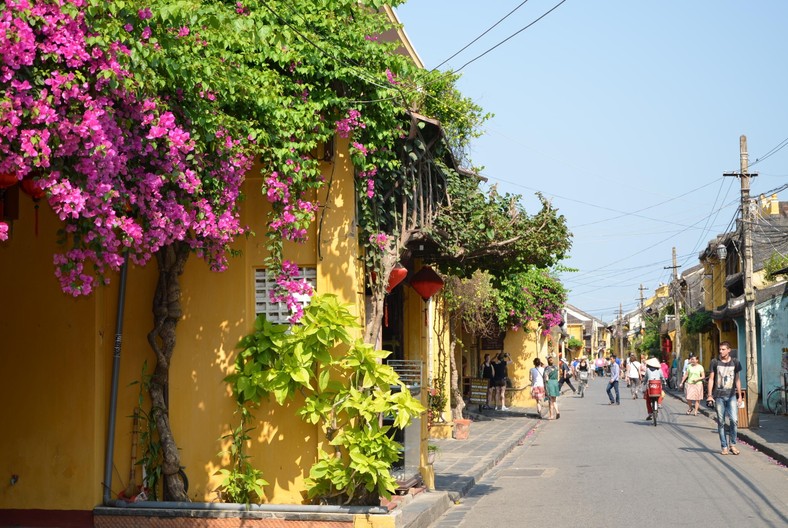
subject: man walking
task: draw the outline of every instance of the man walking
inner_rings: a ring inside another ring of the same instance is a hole
[[[620,373],[620,367],[616,360],[616,356],[611,354],[610,361],[610,380],[606,391],[610,401],[610,405],[617,404],[615,405],[620,405],[619,381]],[[614,398],[611,391],[615,391],[615,400]]]
[[[560,392],[565,382],[571,389],[574,394],[578,393],[577,392],[571,381],[573,375],[573,371],[571,367],[567,361],[563,356],[559,354],[559,363],[560,373],[559,390]]]
[[[708,382],[707,401],[714,401],[715,405],[718,432],[721,444],[721,455],[738,455],[739,451],[736,446],[737,440],[738,412],[738,402],[742,400],[741,380],[739,374],[741,366],[738,360],[730,357],[730,342],[722,341],[719,347],[719,358],[711,360]],[[725,426],[725,414],[729,417],[729,430],[730,442],[726,439]]]
[[[631,353],[629,360],[626,365],[627,370],[628,384],[630,388],[633,399],[637,399],[639,393],[641,382],[641,364],[636,359],[635,355]]]

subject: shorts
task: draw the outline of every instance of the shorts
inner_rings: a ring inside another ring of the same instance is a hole
[[[492,382],[492,386],[495,387],[506,387],[506,380],[505,378],[503,379],[493,379]]]

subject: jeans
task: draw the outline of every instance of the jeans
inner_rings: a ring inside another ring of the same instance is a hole
[[[729,444],[726,439],[725,428],[725,423],[724,418],[727,413],[730,421],[729,429],[730,445],[735,445],[737,441],[738,411],[737,398],[735,393],[726,398],[718,396],[715,400],[715,406],[718,432],[722,449],[727,448]]]
[[[606,391],[611,403],[620,403],[619,382],[618,380],[609,383]],[[615,401],[611,393],[612,390],[615,390]]]

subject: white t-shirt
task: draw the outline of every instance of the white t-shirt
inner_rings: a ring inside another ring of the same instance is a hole
[[[628,372],[627,374],[629,378],[639,378],[640,364],[638,361],[630,361],[628,365]]]
[[[530,375],[531,379],[532,387],[544,387],[544,367],[533,367],[530,371]]]

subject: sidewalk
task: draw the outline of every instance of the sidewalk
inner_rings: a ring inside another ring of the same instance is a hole
[[[502,461],[504,457],[518,445],[522,445],[533,432],[536,427],[550,422],[537,420],[535,408],[516,408],[502,412],[498,411],[468,412],[468,416],[473,420],[468,440],[429,440],[439,447],[439,454],[434,464],[436,487],[435,491],[420,493],[401,506],[402,519],[396,522],[396,526],[404,528],[427,528],[469,492],[489,470]],[[757,430],[739,429],[740,440],[770,457],[777,463],[788,466],[788,417],[768,414],[760,414],[760,426]],[[684,401],[683,393],[678,391],[668,391],[669,396]],[[700,412],[713,418],[713,411],[702,405]]]
[[[482,413],[474,412],[478,407],[472,406],[473,411],[466,410],[466,416],[472,419],[470,434],[468,440],[434,439],[429,442],[439,447],[439,453],[434,464],[436,490],[419,494],[402,506],[402,520],[396,526],[406,528],[427,528],[470,491],[487,472],[501,462],[505,456],[517,446],[522,445],[536,426],[542,422],[536,418],[536,409],[514,408],[504,411],[486,411]]]

